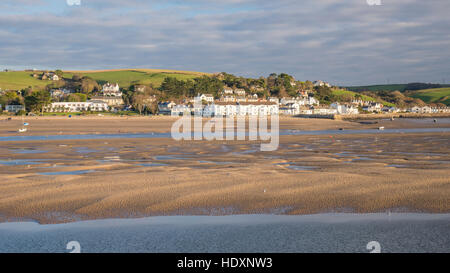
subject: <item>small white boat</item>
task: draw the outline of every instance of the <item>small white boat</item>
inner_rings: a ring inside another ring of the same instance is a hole
[[[384,130],[386,128],[382,126],[383,127],[379,127],[378,130]]]
[[[27,131],[27,129],[26,128],[22,128],[17,131],[20,133],[22,133]]]
[[[27,122],[23,123],[24,126],[28,126],[29,124],[30,123],[25,123]]]

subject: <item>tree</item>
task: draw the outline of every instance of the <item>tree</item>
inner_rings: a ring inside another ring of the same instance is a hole
[[[46,106],[51,103],[51,98],[49,92],[48,92],[44,90],[40,90],[42,91],[37,91],[26,97],[25,100],[26,109],[29,111],[39,111],[43,114],[45,106]]]
[[[87,98],[87,96],[86,94],[78,93],[72,93],[74,94],[70,94],[67,99],[68,102],[86,102]]]
[[[314,89],[314,85],[311,81],[307,80],[305,83],[305,86],[306,90],[311,91]]]
[[[55,69],[55,74],[60,78],[62,78],[63,74],[63,71],[59,69],[57,69],[56,71]]]
[[[332,92],[331,88],[330,88],[326,86],[320,86],[316,88],[316,92],[314,93],[314,97],[324,104],[329,104],[334,101],[335,101],[335,98]]]
[[[51,91],[49,90],[63,88],[66,84],[67,83],[63,80],[58,80],[60,81],[54,81],[46,86],[46,90]]]
[[[93,92],[94,91],[100,91],[100,87],[98,83],[90,77],[84,76],[81,80],[81,92],[85,94],[89,94]]]
[[[152,102],[151,104],[147,105],[147,110],[152,114],[157,114],[158,112],[158,105],[156,101]]]
[[[80,75],[76,74],[72,76],[72,81],[81,81],[82,77]]]
[[[134,109],[138,110],[140,115],[141,115],[145,108],[145,101],[146,97],[144,94],[140,93],[134,93],[131,98],[131,103]]]
[[[189,80],[185,81],[181,80],[176,79],[178,78],[172,77],[166,77],[163,81],[160,88],[161,92],[165,95],[166,98],[180,98],[185,97],[192,96],[193,81]]]
[[[4,106],[5,105],[11,104],[16,105],[23,105],[23,97],[15,91],[7,91],[1,96],[0,97],[0,105]]]
[[[202,77],[194,79],[194,94],[198,94],[200,93],[213,95],[214,97],[218,97],[219,91],[221,91],[222,90],[224,86],[223,82],[218,79],[213,77],[203,76]]]

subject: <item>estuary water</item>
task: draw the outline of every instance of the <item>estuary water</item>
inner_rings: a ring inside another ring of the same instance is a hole
[[[24,135],[18,136],[6,136],[0,137],[0,141],[31,141],[54,140],[82,140],[105,139],[116,139],[139,138],[170,138],[172,133],[155,133],[151,132],[149,133],[135,133],[131,134],[127,133],[117,134],[93,134],[71,135],[36,135],[28,136]],[[450,128],[405,128],[401,129],[386,129],[382,130],[374,129],[352,130],[316,130],[312,131],[294,130],[282,130],[278,133],[281,135],[338,135],[361,134],[376,134],[409,133],[443,133],[450,132]],[[261,135],[271,137],[270,128],[268,133]],[[203,137],[208,137],[214,135],[203,133]],[[234,137],[236,137],[236,132],[234,132]],[[246,136],[248,136],[248,132],[246,132]]]
[[[0,223],[0,252],[42,252],[46,253],[61,252],[71,252],[65,248],[69,242],[76,241],[80,244],[81,252],[110,252],[159,253],[198,252],[202,253],[215,252],[233,253],[238,252],[355,252],[368,253],[367,244],[372,241],[379,242],[382,252],[450,252],[450,214],[387,213],[365,214],[330,213],[324,214],[290,216],[284,215],[243,215],[221,216],[163,216],[134,219],[114,219],[86,221],[52,225],[40,225],[34,222]]]

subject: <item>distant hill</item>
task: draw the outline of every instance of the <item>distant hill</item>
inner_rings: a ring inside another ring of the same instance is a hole
[[[182,80],[191,79],[204,75],[211,75],[207,73],[186,71],[154,69],[118,69],[116,70],[103,70],[81,71],[64,71],[63,78],[72,78],[73,75],[88,76],[92,78],[101,84],[108,82],[117,83],[122,87],[128,88],[131,85],[136,83],[147,84],[152,84],[158,88],[166,76],[175,77]],[[35,87],[42,87],[42,88],[51,83],[51,81],[38,79],[31,76],[35,73],[42,73],[42,71],[11,71],[7,72],[0,72],[0,88],[3,89],[19,90],[30,86]]]
[[[407,85],[408,84],[392,84],[388,85],[379,85],[359,86],[352,86],[342,87],[351,91],[357,92],[370,91],[374,92],[381,91],[404,91]]]
[[[448,88],[443,88],[429,89],[413,91],[408,93],[408,96],[415,98],[418,98],[422,100],[427,103],[442,103],[448,105],[446,106],[450,106],[450,88],[446,87]]]
[[[404,92],[410,90],[417,90],[430,89],[435,88],[450,87],[450,85],[435,84],[427,83],[410,83],[406,84],[396,84],[380,85],[358,86],[354,86],[342,87],[351,91],[359,92],[368,91],[376,92],[383,91],[397,91]]]

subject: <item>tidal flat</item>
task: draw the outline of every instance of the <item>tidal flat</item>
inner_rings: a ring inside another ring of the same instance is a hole
[[[261,152],[259,141],[175,141],[169,137],[131,138],[106,138],[19,140],[0,141],[0,222],[32,220],[42,224],[64,223],[85,220],[116,218],[136,218],[153,216],[198,215],[275,214],[298,215],[336,212],[357,213],[410,212],[431,213],[450,213],[450,122],[417,121],[409,119],[383,120],[367,123],[318,119],[280,118],[280,131],[308,131],[308,134],[281,134],[279,149],[269,152]],[[24,136],[123,134],[168,134],[175,119],[168,117],[159,118],[59,117],[38,118],[29,119],[30,129]],[[0,122],[0,137],[14,137],[18,135],[12,131],[20,119]],[[369,133],[380,126],[400,131],[374,134]],[[357,131],[348,134],[337,133],[340,129]],[[402,132],[401,129],[422,129],[428,130]]]

